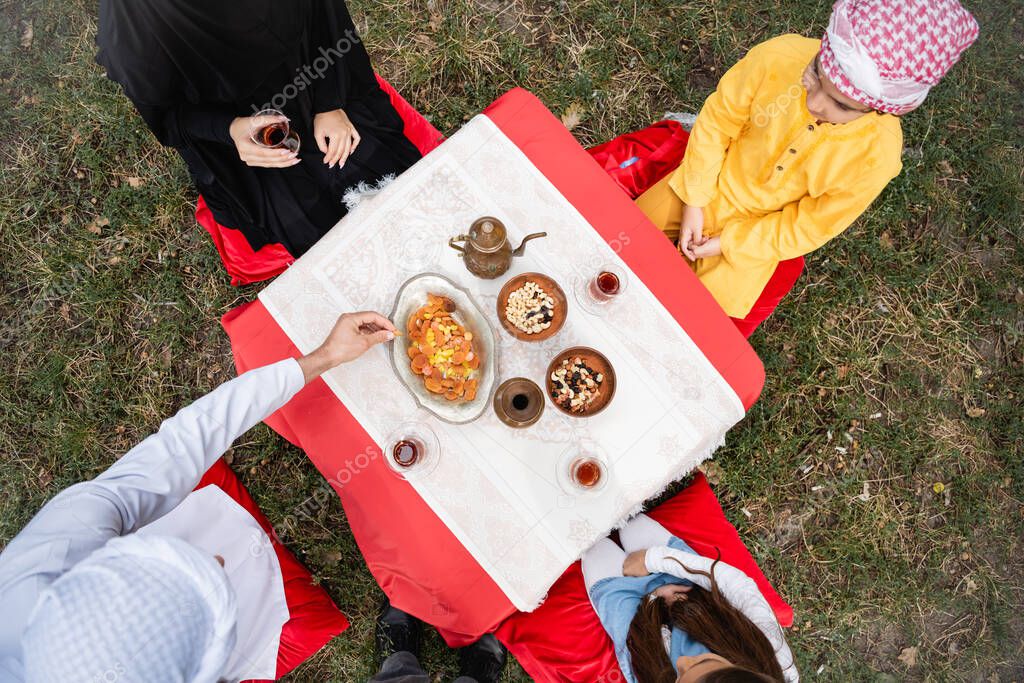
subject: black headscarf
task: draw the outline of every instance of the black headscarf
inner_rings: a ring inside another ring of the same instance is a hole
[[[100,0],[97,62],[107,68],[108,77],[122,85],[129,98],[139,104],[161,106],[179,103],[182,97],[192,103],[227,103],[245,100],[275,70],[293,54],[307,24],[310,6],[308,0]]]

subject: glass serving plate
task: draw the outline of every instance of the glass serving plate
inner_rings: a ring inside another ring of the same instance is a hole
[[[391,342],[390,354],[392,366],[398,377],[420,405],[443,421],[454,424],[464,424],[478,419],[488,408],[496,385],[497,349],[495,333],[481,309],[468,292],[443,275],[432,273],[425,273],[412,278],[401,286],[390,318],[404,334]],[[422,377],[411,370],[407,351],[409,342],[406,330],[407,320],[417,309],[426,304],[428,294],[443,295],[454,301],[457,310],[451,315],[473,335],[475,351],[480,355],[481,362],[475,376],[478,380],[478,393],[473,401],[448,401],[441,395],[433,394],[426,389]]]

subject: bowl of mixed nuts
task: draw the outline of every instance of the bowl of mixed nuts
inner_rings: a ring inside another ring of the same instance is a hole
[[[547,373],[547,392],[553,403],[557,408],[568,415],[576,417],[590,417],[602,411],[612,400],[616,387],[616,379],[614,370],[607,358],[599,352],[589,347],[574,347],[561,352],[549,365]]]
[[[515,338],[521,341],[542,341],[550,338],[558,332],[564,324],[567,316],[568,304],[563,290],[551,277],[538,273],[524,273],[510,279],[502,288],[497,299],[497,314],[505,330]]]

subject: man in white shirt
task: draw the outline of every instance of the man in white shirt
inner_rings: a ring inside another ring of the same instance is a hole
[[[343,314],[323,344],[311,354],[247,372],[183,409],[94,480],[72,486],[54,497],[7,546],[0,558],[0,683],[11,681],[180,681],[215,682],[224,677],[223,667],[234,645],[235,596],[219,564],[224,561],[180,540],[134,533],[171,512],[191,493],[204,474],[239,436],[287,403],[304,386],[329,369],[356,359],[373,346],[392,339],[397,331],[391,322],[377,313]]]

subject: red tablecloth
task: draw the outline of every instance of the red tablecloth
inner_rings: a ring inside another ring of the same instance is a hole
[[[394,605],[436,626],[451,646],[465,645],[492,630],[515,610],[507,598],[410,485],[393,476],[377,446],[322,380],[310,384],[266,423],[305,452],[338,493],[356,539],[370,569]],[[759,358],[661,232],[656,229],[536,97],[517,88],[497,100],[484,112],[563,194],[620,255],[686,331],[739,396],[747,409],[756,401],[764,384],[764,370]],[[238,372],[300,354],[259,301],[229,311],[222,321],[231,339]]]

